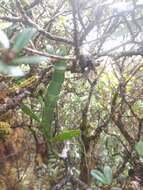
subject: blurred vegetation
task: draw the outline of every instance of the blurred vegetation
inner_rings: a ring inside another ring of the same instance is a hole
[[[141,190],[143,185],[143,86],[143,50],[142,46],[143,42],[142,33],[143,27],[143,3],[138,0],[128,0],[122,1],[111,0],[107,1],[103,0],[54,0],[8,0],[0,0],[0,119],[0,190],[92,190]]]

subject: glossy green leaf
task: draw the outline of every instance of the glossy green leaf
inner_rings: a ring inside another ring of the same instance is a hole
[[[29,117],[37,121],[38,122],[40,122],[40,120],[36,114],[27,106],[24,104],[22,102],[20,106],[22,111],[29,116],[31,116]]]
[[[12,64],[20,65],[21,64],[36,64],[47,60],[47,57],[41,56],[27,56],[23,57],[17,58],[12,61]]]
[[[80,135],[80,130],[70,130],[68,131],[64,131],[53,138],[51,139],[54,141],[60,141],[69,140],[74,137],[76,137]]]
[[[14,44],[12,48],[14,51],[18,52],[26,46],[32,38],[36,31],[36,29],[34,28],[25,28],[25,29],[18,33],[15,39]]]
[[[143,156],[143,141],[138,141],[140,142],[136,143],[135,148],[138,153],[142,158]]]
[[[93,170],[92,169],[91,174],[95,179],[96,177],[96,181],[97,179],[100,183],[104,184],[108,184],[107,183],[106,179],[103,173],[97,170]]]
[[[112,170],[109,166],[105,166],[104,169],[104,175],[106,179],[107,183],[107,184],[111,184],[112,182],[112,178],[113,178],[112,174]]]

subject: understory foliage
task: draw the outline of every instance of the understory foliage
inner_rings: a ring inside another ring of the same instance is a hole
[[[140,190],[143,183],[143,61],[143,26],[143,2],[139,0],[108,0],[0,0],[0,124],[0,190],[92,190]]]

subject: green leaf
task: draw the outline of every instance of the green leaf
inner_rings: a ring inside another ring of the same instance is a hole
[[[112,170],[109,166],[105,166],[104,169],[104,175],[106,179],[107,183],[107,184],[111,184],[112,182],[112,178],[113,178],[112,174]]]
[[[42,131],[46,137],[48,139],[52,137],[51,132],[51,127],[54,116],[54,110],[59,97],[60,92],[63,84],[65,75],[66,65],[65,61],[61,60],[55,63],[54,71],[51,82],[50,83],[46,91],[46,93],[44,97],[44,105],[42,119]]]
[[[69,140],[74,137],[76,137],[80,135],[80,130],[70,130],[68,131],[64,131],[53,138],[51,139],[54,141],[60,141]]]
[[[92,176],[96,178],[96,181],[97,179],[100,183],[104,184],[107,184],[106,178],[105,178],[104,174],[97,170],[92,170],[91,173]]]
[[[32,38],[36,31],[36,29],[34,28],[27,28],[18,33],[15,39],[14,44],[12,48],[15,52],[18,52],[25,47]]]
[[[12,61],[12,64],[20,65],[21,64],[36,64],[47,60],[47,57],[41,56],[27,56],[23,57],[17,58]]]
[[[143,141],[139,141],[137,144],[136,142],[135,149],[142,158],[143,156]]]
[[[40,120],[36,114],[27,106],[24,104],[22,102],[20,106],[22,111],[33,119],[37,121],[38,122],[40,122]]]

